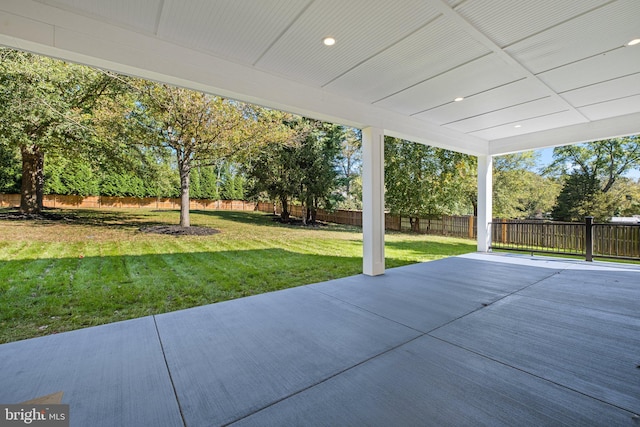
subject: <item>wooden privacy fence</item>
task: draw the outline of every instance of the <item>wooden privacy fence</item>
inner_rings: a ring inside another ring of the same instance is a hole
[[[474,239],[477,235],[477,225],[476,218],[472,216],[443,216],[442,218],[432,219],[420,219],[418,233],[440,235]],[[341,210],[329,211],[318,209],[316,219],[321,221],[362,227],[362,211]],[[385,213],[385,229],[396,231],[411,231],[411,225],[408,217],[402,217]],[[278,205],[275,206],[271,203],[266,203],[260,202],[256,209],[263,212],[276,213],[280,213],[282,208]],[[304,213],[301,205],[293,205],[289,207],[290,214],[295,217],[302,217]]]
[[[535,253],[549,253],[584,256],[589,262],[594,257],[640,260],[640,224],[627,224],[593,223],[591,218],[587,217],[583,223],[537,221],[495,220],[491,223],[492,235],[492,249],[524,251]]]
[[[125,197],[91,196],[45,195],[43,199],[43,206],[51,208],[68,208],[72,209],[93,208],[139,208],[162,209],[180,209],[180,199],[176,198],[143,198]],[[251,211],[256,210],[257,203],[238,200],[190,200],[190,209],[199,210],[242,210]],[[0,207],[19,207],[20,203],[20,195],[10,194],[0,194]]]
[[[43,201],[44,207],[73,209],[84,208],[139,208],[162,209],[180,209],[180,198],[147,198],[92,196],[45,195]],[[437,219],[420,219],[418,233],[468,238],[472,239],[476,238],[477,226],[475,216],[445,216]],[[190,200],[190,209],[197,210],[231,210],[258,211],[277,214],[281,213],[281,207],[270,202],[253,202],[234,200]],[[362,211],[340,210],[330,211],[318,209],[316,219],[320,221],[362,227]],[[384,215],[386,230],[401,231],[412,231],[409,218],[392,215],[388,213]],[[0,194],[0,207],[18,207],[20,203],[20,195],[14,194]],[[295,217],[301,218],[303,214],[303,207],[299,205],[290,205],[290,214]]]

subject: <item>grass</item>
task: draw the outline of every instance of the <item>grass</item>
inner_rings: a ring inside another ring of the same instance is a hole
[[[178,224],[178,211],[136,210],[87,210],[57,211],[70,219],[63,221],[46,221],[0,220],[0,342],[7,342],[227,300],[362,273],[362,238],[360,228],[332,225],[313,228],[283,225],[273,221],[269,215],[252,212],[192,211],[192,225],[214,227],[222,232],[209,236],[166,236],[139,232],[140,227],[163,224]],[[386,235],[386,264],[389,268],[475,251],[475,241],[462,239],[394,233]]]

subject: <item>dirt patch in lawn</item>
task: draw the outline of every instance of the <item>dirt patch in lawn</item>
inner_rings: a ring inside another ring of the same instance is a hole
[[[139,230],[144,233],[149,233],[171,235],[180,236],[184,235],[189,236],[202,236],[213,235],[219,233],[219,230],[207,227],[194,226],[186,227],[182,227],[178,225],[158,225],[156,226],[149,226],[140,228]]]

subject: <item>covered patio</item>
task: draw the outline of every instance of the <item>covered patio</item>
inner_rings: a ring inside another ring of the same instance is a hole
[[[640,410],[640,269],[635,266],[489,254],[493,155],[640,133],[640,6],[638,0],[410,0],[398,2],[362,0],[262,0],[258,1],[208,0],[7,0],[0,3],[0,44],[359,128],[363,130],[363,275],[221,303],[8,344],[0,345],[0,403],[17,403],[62,390],[71,410],[71,426],[346,425],[638,425]],[[478,157],[478,253],[384,271],[384,139],[386,135],[467,153]],[[336,39],[333,47],[322,44],[328,35]]]
[[[388,270],[385,275],[373,277],[362,275],[180,311],[7,344],[0,345],[0,402],[15,403],[60,391],[71,408],[71,426],[354,425],[513,425],[637,426],[640,409],[640,269],[636,266],[490,254],[472,254]]]

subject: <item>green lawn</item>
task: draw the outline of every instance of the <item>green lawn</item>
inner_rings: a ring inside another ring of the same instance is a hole
[[[141,226],[178,223],[179,212],[140,210],[89,210],[57,211],[68,219],[61,221],[0,220],[0,342],[6,342],[180,309],[357,274],[362,272],[362,238],[360,229],[337,225],[306,227],[283,225],[273,221],[270,215],[254,212],[192,211],[192,225],[214,227],[221,232],[210,236],[166,236],[139,232]],[[463,239],[393,233],[386,236],[386,264],[388,268],[475,251],[475,242]]]

